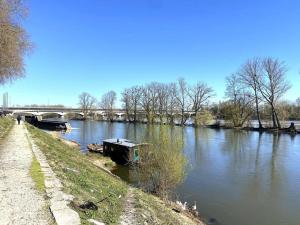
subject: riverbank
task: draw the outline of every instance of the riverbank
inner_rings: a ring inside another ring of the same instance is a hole
[[[246,127],[234,127],[223,125],[207,125],[206,128],[215,129],[230,129],[246,131],[251,131],[263,133],[267,133],[284,134],[295,135],[300,134],[300,131],[293,127],[285,128],[268,128],[262,127],[264,128]]]
[[[183,212],[179,213],[174,211],[172,206],[168,203],[162,201],[156,197],[143,192],[142,191],[131,187],[123,181],[114,177],[100,169],[90,161],[88,157],[80,153],[77,148],[69,146],[61,140],[57,139],[46,133],[32,126],[27,125],[28,130],[40,149],[45,155],[51,167],[62,182],[66,193],[73,195],[75,197],[72,203],[73,208],[79,213],[82,224],[90,224],[89,220],[92,219],[108,224],[116,224],[121,223],[120,218],[126,218],[128,194],[129,190],[133,190],[130,196],[131,200],[133,199],[131,207],[135,209],[134,218],[134,224],[203,224],[202,222]],[[81,207],[88,202],[92,202],[97,207],[85,208]]]
[[[264,121],[265,125],[263,128],[259,129],[259,128],[252,125],[252,126],[239,127],[235,127],[228,125],[223,121],[222,122],[216,121],[218,120],[208,122],[207,125],[201,125],[197,126],[193,123],[189,123],[181,125],[182,124],[177,123],[173,124],[163,123],[158,122],[148,123],[144,121],[135,121],[137,122],[122,120],[109,121],[105,120],[95,120],[95,121],[111,123],[139,124],[156,125],[166,125],[180,127],[188,127],[201,128],[201,127],[213,129],[231,129],[236,130],[253,131],[262,133],[264,132],[269,133],[282,134],[286,134],[295,135],[300,134],[300,129],[296,129],[300,126],[300,121],[296,121],[295,127],[290,128],[292,121],[287,121],[283,124],[283,128],[273,129],[275,128],[269,127],[267,126],[268,122]],[[251,123],[252,124],[253,120]]]
[[[48,133],[54,138],[63,142],[67,145],[71,147],[73,147],[79,149],[80,149],[80,144],[75,141],[68,140],[63,138],[60,136],[60,132],[58,131],[47,131],[47,133]]]

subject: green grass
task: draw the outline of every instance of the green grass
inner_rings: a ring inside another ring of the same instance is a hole
[[[45,192],[45,180],[44,175],[41,169],[41,167],[36,157],[33,157],[32,163],[30,169],[30,175],[35,183],[36,188],[41,192]]]
[[[105,200],[96,205],[100,208],[96,211],[90,211],[82,212],[76,209],[80,215],[82,224],[90,224],[87,220],[91,218],[102,221],[106,224],[117,224],[123,208],[124,198],[126,195],[128,188],[127,184],[120,180],[114,178],[104,172],[95,166],[91,164],[87,157],[83,155],[75,148],[69,146],[57,140],[50,135],[32,126],[27,124],[28,131],[30,132],[36,143],[47,158],[49,164],[59,178],[62,182],[64,187],[64,191],[75,196],[74,200],[75,204],[80,204],[86,201],[91,201],[95,203],[105,198]]]
[[[12,118],[6,117],[0,117],[0,138],[2,138],[6,136],[13,126],[15,122]]]

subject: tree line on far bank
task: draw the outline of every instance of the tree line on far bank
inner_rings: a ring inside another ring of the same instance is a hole
[[[235,127],[242,127],[248,120],[252,118],[254,113],[259,124],[259,128],[262,129],[263,127],[261,115],[262,106],[267,106],[269,117],[271,120],[274,128],[281,128],[280,118],[284,118],[280,109],[284,105],[280,101],[284,95],[291,87],[290,83],[286,79],[287,66],[283,62],[277,59],[269,58],[264,58],[262,59],[257,58],[246,61],[237,72],[226,78],[226,96],[228,100],[222,104],[223,111],[225,119],[229,119]]]
[[[141,121],[139,112],[143,111],[146,117],[148,123],[153,123],[158,119],[160,123],[174,124],[177,117],[181,125],[184,125],[189,117],[188,113],[193,113],[197,115],[208,106],[209,101],[214,95],[213,89],[203,82],[198,82],[193,85],[188,85],[184,78],[179,78],[176,82],[165,84],[166,83],[154,82],[139,86],[134,86],[124,89],[121,94],[122,96],[121,100],[126,116],[126,120],[133,122]],[[109,91],[103,95],[101,99],[98,103],[96,98],[85,92],[79,96],[79,104],[85,114],[93,107],[97,106],[106,111],[108,117],[111,121],[113,117],[113,111],[117,98],[117,94],[113,91]]]
[[[217,103],[210,102],[215,95],[214,90],[204,82],[200,81],[194,84],[188,84],[184,78],[179,78],[176,82],[167,83],[153,82],[143,85],[137,85],[124,89],[121,94],[121,100],[127,121],[136,122],[142,121],[139,112],[143,110],[147,123],[152,123],[156,122],[161,123],[174,124],[176,119],[176,122],[183,126],[192,115],[195,125],[204,125],[208,120],[217,119],[223,119],[229,124],[234,127],[241,127],[246,125],[249,121],[254,119],[258,121],[259,128],[263,128],[263,121],[272,121],[272,128],[281,128],[281,121],[289,119],[300,119],[300,97],[293,103],[282,100],[285,94],[291,87],[286,77],[287,68],[284,62],[273,58],[255,58],[247,60],[240,68],[239,70],[226,78],[226,89],[224,101]],[[79,104],[86,116],[90,109],[94,107],[99,107],[105,111],[109,120],[113,119],[113,112],[117,99],[117,93],[114,91],[109,91],[103,95],[99,103],[96,98],[85,92],[79,96]]]

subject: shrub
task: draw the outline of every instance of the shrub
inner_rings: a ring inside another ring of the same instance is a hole
[[[183,181],[185,175],[186,163],[186,159],[183,153],[183,142],[178,133],[173,133],[168,132],[165,126],[162,126],[158,132],[158,134],[151,135],[152,143],[145,149],[140,153],[140,162],[138,171],[139,177],[139,181],[145,191],[153,193],[157,195],[163,199],[168,199],[171,189]]]

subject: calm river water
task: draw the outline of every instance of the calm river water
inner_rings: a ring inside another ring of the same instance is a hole
[[[196,200],[198,212],[205,218],[215,218],[218,225],[300,225],[300,135],[293,137],[285,134],[277,135],[263,133],[238,131],[230,130],[216,130],[207,128],[175,127],[183,136],[185,145],[184,151],[189,163],[188,173],[184,182],[176,188],[176,192],[181,200],[193,204]],[[140,141],[147,129],[147,125],[141,124],[112,123],[91,121],[70,121],[72,127],[76,128],[69,133],[63,134],[65,138],[79,142],[84,147],[91,142],[100,142],[104,139],[113,137],[124,138]]]

